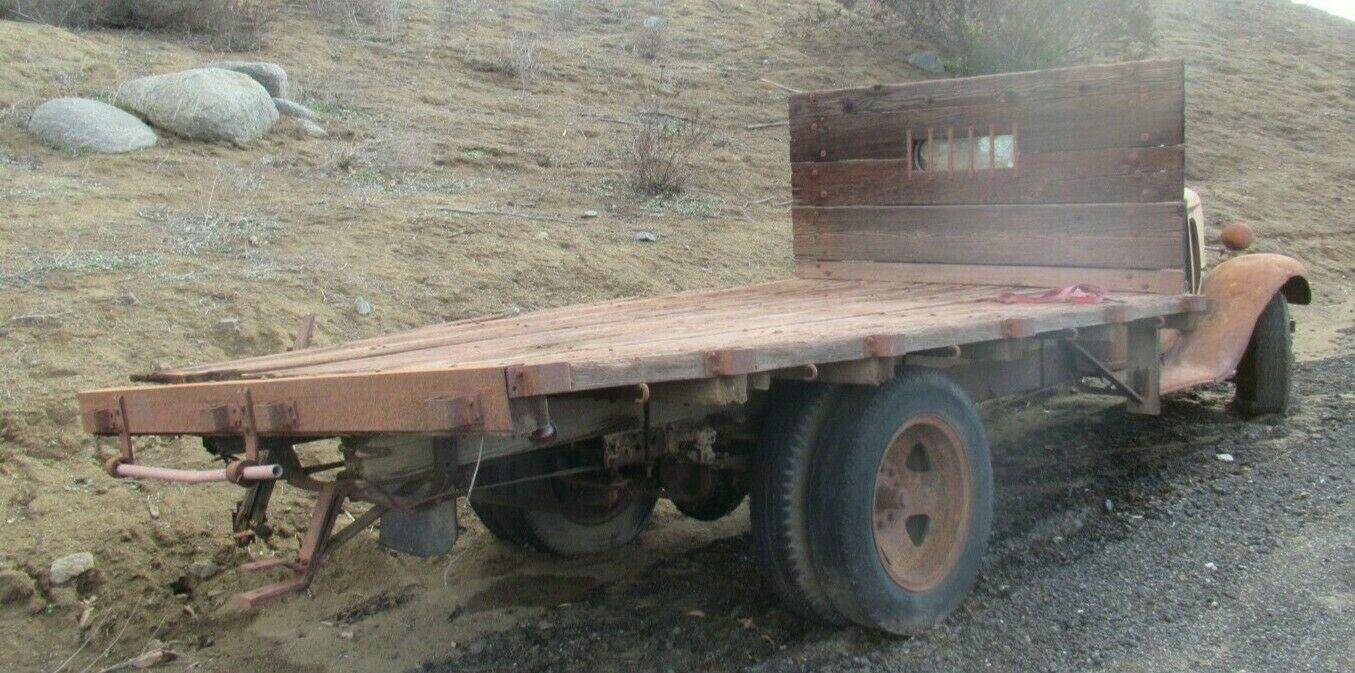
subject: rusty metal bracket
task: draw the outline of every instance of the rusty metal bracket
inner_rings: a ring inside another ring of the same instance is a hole
[[[717,349],[706,352],[704,356],[705,369],[708,376],[733,376],[757,372],[756,353],[753,349]]]
[[[246,563],[239,568],[244,571],[261,570],[282,567],[292,570],[292,578],[238,594],[234,600],[241,607],[252,609],[265,602],[296,592],[304,591],[313,580],[325,556],[376,522],[388,508],[376,505],[337,533],[330,534],[350,490],[347,485],[332,482],[324,485],[317,498],[306,534],[294,560],[268,559]]]
[[[128,412],[125,396],[116,395],[116,406],[111,409],[99,411],[96,415],[96,421],[100,426],[110,432],[117,432],[119,439],[119,453],[105,460],[102,467],[110,476],[119,477],[118,468],[124,464],[131,464],[135,462],[135,457],[131,437],[131,432],[128,420]]]
[[[1082,346],[1071,340],[1061,341],[1068,346],[1082,359],[1093,367],[1097,372],[1099,377],[1107,381],[1120,393],[1135,403],[1141,405],[1145,403],[1144,397],[1131,386],[1124,381],[1103,363],[1086,350]]]

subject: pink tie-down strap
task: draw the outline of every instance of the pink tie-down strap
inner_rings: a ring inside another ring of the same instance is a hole
[[[1033,294],[1024,294],[1009,292],[1001,294],[998,299],[1003,303],[1014,304],[1068,303],[1075,304],[1096,304],[1106,300],[1105,292],[1102,288],[1087,284],[1078,284]]]

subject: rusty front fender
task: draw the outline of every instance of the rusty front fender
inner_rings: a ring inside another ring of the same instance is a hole
[[[1281,292],[1290,303],[1304,305],[1311,302],[1311,293],[1302,263],[1284,255],[1264,253],[1243,255],[1226,261],[1216,267],[1204,278],[1201,293],[1209,299],[1212,309],[1196,329],[1183,335],[1166,354],[1161,375],[1161,390],[1164,394],[1195,386],[1224,380],[1233,375],[1245,351],[1258,318],[1276,292]]]

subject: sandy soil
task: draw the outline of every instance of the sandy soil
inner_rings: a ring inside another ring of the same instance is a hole
[[[465,657],[473,671],[511,660],[531,669],[590,668],[598,661],[578,654],[555,663],[533,652],[582,651],[598,640],[638,658],[661,641],[622,638],[638,625],[671,631],[674,610],[714,612],[701,597],[735,595],[717,606],[775,629],[741,640],[692,645],[727,625],[678,638],[679,661],[705,668],[793,668],[843,653],[906,665],[915,654],[864,634],[806,632],[770,607],[746,568],[734,595],[725,580],[750,554],[742,512],[716,525],[698,525],[665,508],[634,548],[601,558],[566,563],[494,544],[473,518],[452,559],[421,561],[384,554],[366,537],[338,554],[309,597],[293,598],[252,617],[220,613],[224,597],[259,580],[228,571],[200,580],[189,569],[196,562],[231,567],[245,556],[225,540],[234,487],[187,488],[110,482],[96,467],[92,443],[77,430],[73,392],[158,366],[264,352],[284,347],[300,316],[319,314],[318,342],[327,343],[457,317],[782,277],[790,270],[785,128],[746,130],[745,125],[784,119],[784,94],[762,78],[804,89],[917,78],[900,57],[912,47],[855,23],[824,20],[829,4],[773,2],[580,3],[563,17],[533,2],[410,1],[398,35],[334,26],[300,5],[287,5],[265,50],[243,56],[283,63],[332,137],[309,139],[284,122],[253,146],[236,148],[164,138],[157,148],[122,157],[69,158],[39,146],[21,127],[29,110],[48,96],[105,94],[130,77],[197,65],[218,58],[183,40],[113,30],[76,34],[57,28],[0,21],[0,175],[0,568],[19,571],[38,584],[35,597],[0,607],[0,658],[17,670],[52,670],[80,649],[66,669],[99,668],[162,638],[201,670],[403,670]],[[1340,332],[1355,322],[1355,208],[1355,25],[1277,0],[1162,2],[1163,54],[1187,59],[1189,182],[1204,197],[1211,231],[1238,217],[1257,227],[1261,248],[1297,255],[1311,267],[1318,305],[1298,313],[1300,356],[1312,361],[1351,353]],[[628,197],[616,159],[631,109],[653,95],[677,114],[705,116],[715,131],[686,195],[658,201]],[[1042,555],[1068,508],[1029,517],[1019,508],[994,558]],[[502,71],[503,56],[522,30],[537,32],[543,74],[528,84]],[[286,492],[274,502],[282,534],[256,554],[288,553],[305,518],[305,500]],[[73,587],[51,587],[45,576],[53,557],[93,551],[99,566]],[[628,52],[637,25],[656,11],[668,20],[667,43],[655,62]],[[1046,590],[1064,576],[999,570],[1007,590],[985,579],[976,596]],[[145,450],[160,463],[196,466],[204,455],[192,443],[163,441]],[[1342,402],[1318,413],[1348,419],[1348,379],[1329,377],[1310,394]],[[1159,662],[1202,653],[1207,645],[1160,640],[1144,653]],[[1232,598],[1268,591],[1264,572],[1230,574]],[[1056,668],[1153,668],[1124,658],[1091,664],[1040,656]],[[1350,558],[1336,555],[1347,588],[1328,600],[1348,625]],[[1041,488],[1071,492],[1100,473],[1056,477]],[[1328,533],[1349,527],[1349,506],[1312,525]],[[1114,545],[1088,544],[1084,553],[1097,563],[1113,563]],[[1017,416],[998,416],[998,432],[1029,429]],[[1186,479],[1172,483],[1173,498],[1207,486]],[[1152,620],[1152,608],[1129,601],[1130,620]],[[1350,481],[1349,442],[1332,472]],[[1252,605],[1238,598],[1225,611],[1245,615]],[[571,618],[561,604],[580,604],[587,619]],[[660,234],[653,244],[633,239],[640,228]],[[364,317],[353,309],[360,296],[376,309]],[[1311,432],[1305,429],[1285,439],[1298,448]],[[1192,403],[1221,408],[1220,393]],[[733,660],[723,642],[748,646]],[[1325,422],[1320,416],[1299,416],[1305,428]],[[924,649],[945,649],[947,630]],[[467,210],[510,212],[521,216],[464,214]]]

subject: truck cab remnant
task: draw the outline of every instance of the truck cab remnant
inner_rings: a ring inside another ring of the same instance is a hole
[[[104,468],[114,477],[233,482],[244,489],[231,524],[239,542],[268,534],[267,505],[278,482],[318,494],[309,527],[296,558],[249,563],[244,569],[284,573],[283,579],[237,597],[250,607],[308,587],[327,553],[379,521],[381,545],[412,555],[446,554],[457,534],[455,499],[465,497],[488,530],[503,541],[565,556],[603,553],[633,540],[661,497],[700,521],[725,517],[749,497],[752,534],[769,585],[789,610],[807,619],[903,633],[933,625],[952,611],[975,581],[990,529],[994,487],[988,445],[976,402],[1037,391],[1089,390],[1121,398],[1131,413],[1158,414],[1164,394],[1235,378],[1238,410],[1245,414],[1279,414],[1287,408],[1291,360],[1289,304],[1310,300],[1302,264],[1278,254],[1239,254],[1208,271],[1199,198],[1184,189],[1184,85],[1180,61],[1141,62],[794,94],[789,101],[794,277],[774,282],[451,322],[365,340],[135,375],[130,386],[80,393],[81,419],[87,432],[119,440]],[[152,435],[196,435],[224,468],[172,471],[141,464],[134,445]],[[333,461],[304,464],[298,446],[334,438],[341,449]],[[346,500],[371,502],[371,509],[335,532],[337,514]]]

